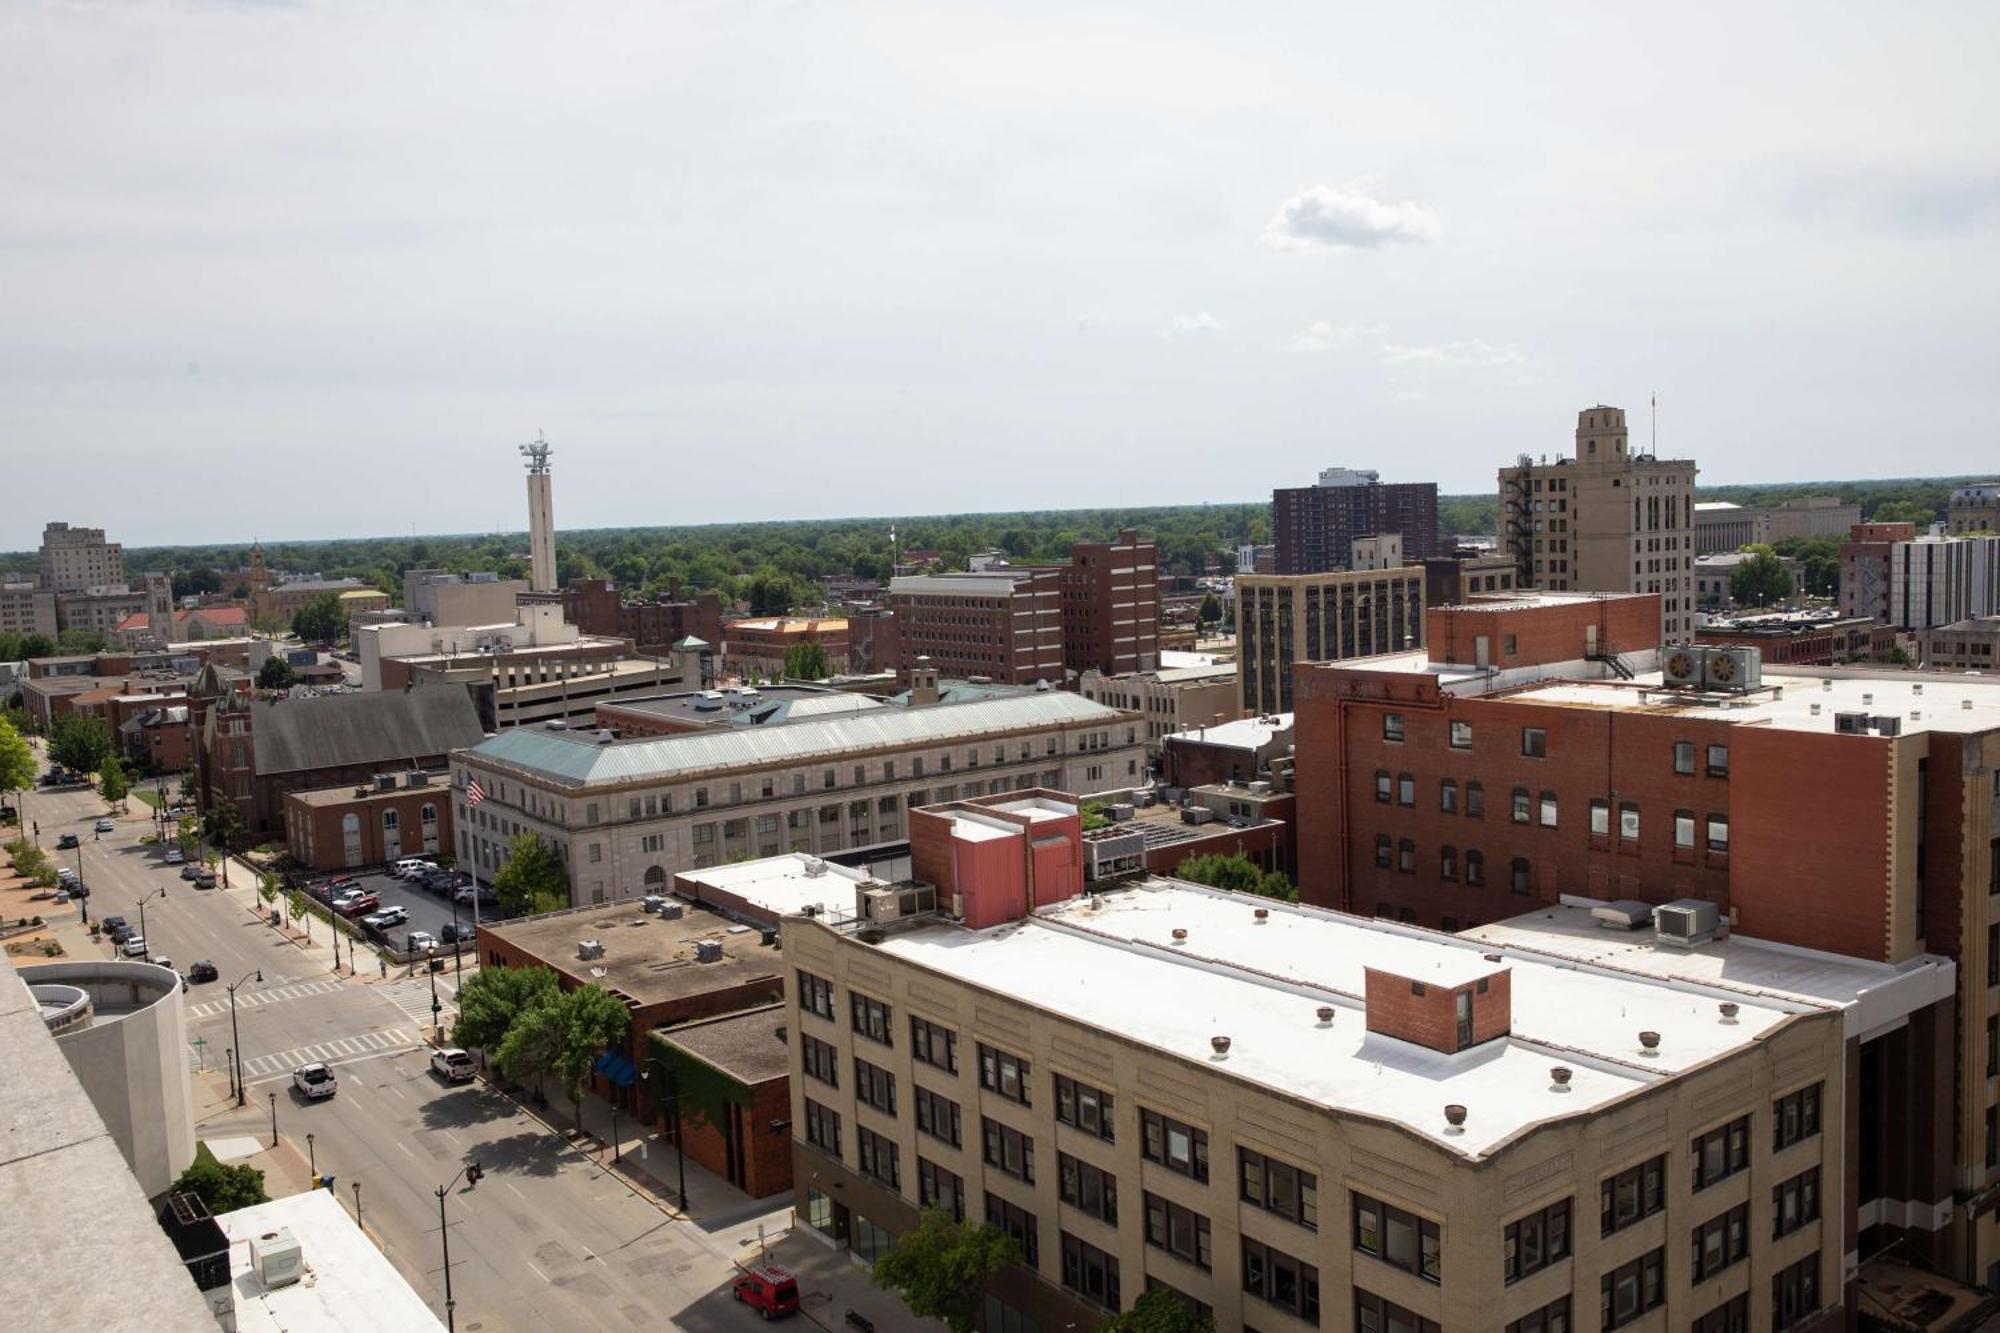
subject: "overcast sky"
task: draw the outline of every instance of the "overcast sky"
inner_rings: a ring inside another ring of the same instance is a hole
[[[1624,404],[1641,439],[1656,390],[1660,452],[1697,457],[1704,482],[1994,471],[2000,207],[2000,5],[1787,4],[1029,5],[383,3],[7,5],[0,19],[0,444],[8,486],[0,548],[32,547],[46,518],[104,526],[129,544],[524,527],[519,443],[544,429],[555,448],[557,523],[578,526],[1255,499],[1337,463],[1478,491],[1516,454],[1566,448],[1579,406]]]

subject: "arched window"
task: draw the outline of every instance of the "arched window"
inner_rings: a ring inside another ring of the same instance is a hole
[[[1458,851],[1454,846],[1446,845],[1440,850],[1440,877],[1447,881],[1455,881],[1458,877]]]
[[[399,826],[399,812],[393,808],[383,810],[383,827],[385,832],[397,830]]]
[[[437,805],[427,802],[421,807],[420,816],[423,850],[427,853],[436,853],[439,849],[439,830]]]
[[[643,876],[643,883],[649,890],[665,885],[666,875],[663,867],[655,865],[647,868]]]
[[[1472,886],[1481,886],[1485,885],[1483,853],[1476,849],[1469,849],[1464,853],[1465,867],[1465,882]]]
[[[386,862],[396,861],[402,854],[399,812],[393,808],[386,808],[382,814],[383,854],[382,859]]]

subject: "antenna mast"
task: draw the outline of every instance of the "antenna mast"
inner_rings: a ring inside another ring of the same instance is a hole
[[[1651,393],[1651,417],[1649,454],[1657,459],[1657,390]]]
[[[528,459],[527,470],[532,475],[542,475],[550,472],[549,458],[553,447],[546,441],[542,432],[538,430],[537,438],[531,442],[518,446],[520,454]]]

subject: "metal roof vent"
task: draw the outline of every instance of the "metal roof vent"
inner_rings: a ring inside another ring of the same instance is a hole
[[[1186,928],[1178,927],[1174,927],[1171,932],[1172,942],[1175,946],[1180,946],[1185,944],[1188,936],[1188,932]]]
[[[1319,1027],[1331,1027],[1334,1022],[1336,1012],[1333,1006],[1320,1006],[1316,1012]]]
[[[1812,702],[1809,707],[1810,715],[1816,717],[1821,716],[1823,705],[1818,702]]]
[[[1861,699],[1863,706],[1872,706],[1874,702],[1874,696],[1872,692],[1864,692]]]
[[[1555,1066],[1550,1069],[1551,1084],[1550,1091],[1557,1093],[1566,1093],[1570,1091],[1570,1083],[1574,1072],[1567,1066]]]
[[[1922,695],[1923,691],[1923,684],[1920,682],[1913,682],[1912,687],[1912,693],[1916,695]]]
[[[1961,700],[1960,706],[1962,710],[1969,711],[1974,708],[1974,701],[1969,697]]]
[[[1641,1049],[1639,1054],[1650,1059],[1658,1056],[1661,1034],[1656,1031],[1646,1030],[1638,1033]]]
[[[1720,1022],[1726,1025],[1734,1025],[1738,1023],[1738,1016],[1740,1008],[1737,1002],[1729,1001],[1724,1001],[1719,1006],[1721,1016]]]
[[[1226,1060],[1231,1044],[1231,1038],[1225,1035],[1211,1036],[1212,1059],[1219,1061]]]
[[[1267,908],[1259,907],[1254,910],[1254,918],[1255,924],[1260,925],[1267,924],[1269,917],[1269,911]]]
[[[1444,1112],[1447,1123],[1446,1134],[1456,1135],[1464,1133],[1463,1127],[1468,1115],[1468,1108],[1462,1104],[1453,1103],[1445,1105]]]

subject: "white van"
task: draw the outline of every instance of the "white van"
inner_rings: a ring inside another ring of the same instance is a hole
[[[399,879],[406,879],[412,876],[436,868],[431,862],[416,858],[407,858],[397,861],[392,868],[392,874]]]

